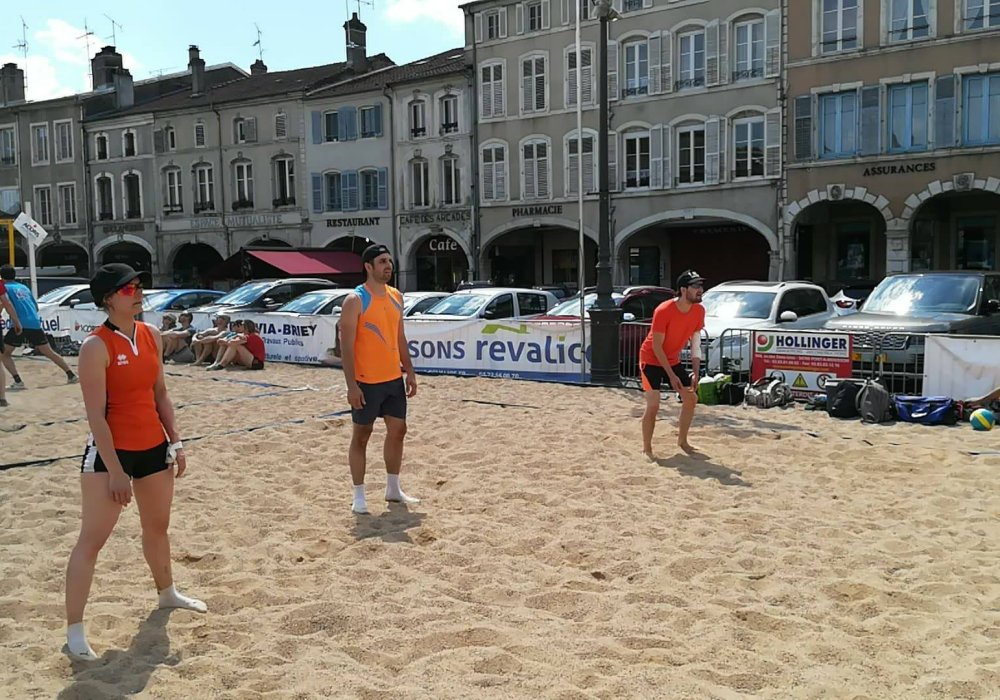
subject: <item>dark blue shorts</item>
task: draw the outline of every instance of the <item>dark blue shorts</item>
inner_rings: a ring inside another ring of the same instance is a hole
[[[352,409],[352,419],[355,424],[362,425],[372,425],[378,417],[391,417],[406,420],[407,400],[404,381],[401,377],[387,382],[366,384],[358,382],[365,400],[365,405],[360,409]]]

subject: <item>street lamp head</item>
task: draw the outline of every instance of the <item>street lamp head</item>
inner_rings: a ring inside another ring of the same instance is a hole
[[[611,0],[592,0],[592,2],[595,6],[597,11],[597,18],[609,21],[617,21],[621,16],[612,6]]]

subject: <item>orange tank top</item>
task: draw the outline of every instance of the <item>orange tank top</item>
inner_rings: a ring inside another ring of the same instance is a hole
[[[402,376],[399,348],[399,326],[402,316],[403,302],[402,295],[397,289],[387,286],[385,295],[377,296],[370,293],[365,285],[360,285],[354,290],[362,302],[362,310],[359,318],[354,346],[355,354],[355,377],[358,382],[370,384],[392,381]]]
[[[166,437],[155,403],[154,387],[160,373],[160,362],[159,353],[153,332],[147,324],[136,321],[134,341],[108,322],[100,326],[92,333],[102,340],[108,352],[109,362],[106,371],[106,391],[107,397],[106,418],[111,430],[115,448],[120,450],[139,451],[151,449],[163,443]]]

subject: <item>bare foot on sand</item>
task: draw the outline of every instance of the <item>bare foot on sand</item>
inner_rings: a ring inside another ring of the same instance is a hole
[[[681,450],[687,454],[693,456],[704,456],[702,452],[688,443],[686,442],[679,442],[678,444]]]

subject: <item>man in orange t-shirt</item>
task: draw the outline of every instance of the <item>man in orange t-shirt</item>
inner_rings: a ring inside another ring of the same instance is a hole
[[[687,453],[695,452],[686,439],[693,419],[697,400],[697,384],[700,366],[701,332],[704,327],[705,311],[701,304],[704,279],[694,271],[688,269],[678,277],[676,286],[678,296],[659,305],[654,312],[650,332],[640,348],[639,363],[646,405],[642,419],[643,449],[646,455],[652,457],[652,441],[660,400],[660,391],[665,379],[682,398],[682,407],[679,422],[678,445]],[[681,363],[681,352],[689,342],[691,346],[692,370],[690,376]]]

